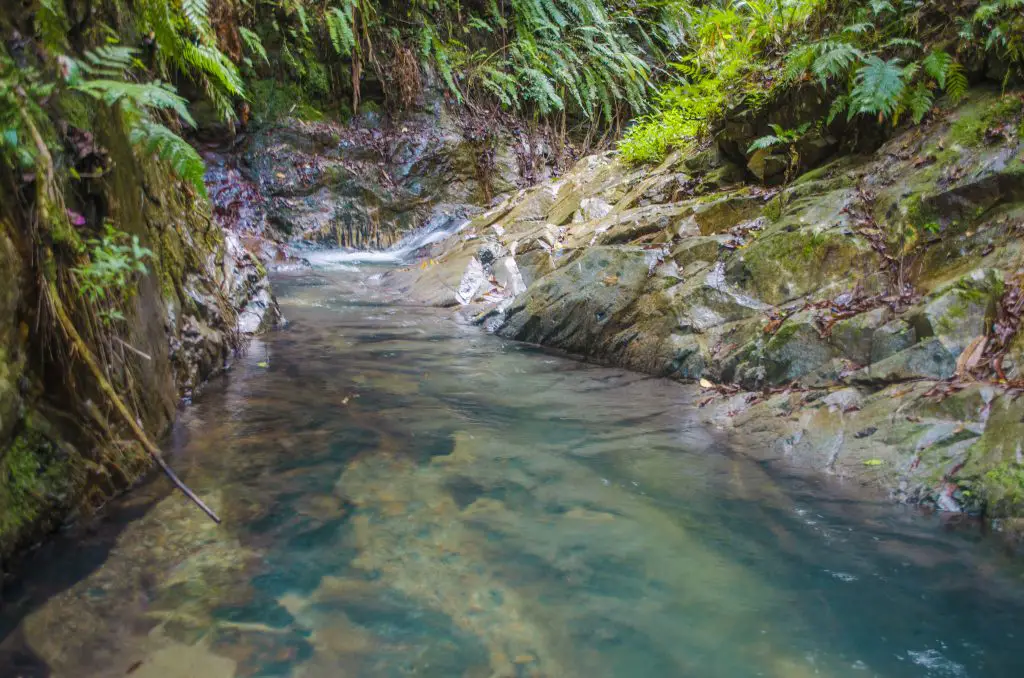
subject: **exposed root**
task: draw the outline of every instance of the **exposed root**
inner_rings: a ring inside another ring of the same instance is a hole
[[[53,284],[49,283],[49,303],[61,329],[67,337],[72,347],[85,363],[100,389],[128,426],[134,436],[176,487],[201,509],[215,522],[219,524],[222,520],[194,492],[183,483],[165,461],[159,449],[151,440],[138,423],[106,377],[101,367],[75,327],[67,313]]]

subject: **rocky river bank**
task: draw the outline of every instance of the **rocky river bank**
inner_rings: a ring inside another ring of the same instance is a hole
[[[628,168],[612,154],[586,156],[561,176],[496,200],[455,235],[420,252],[420,262],[386,277],[398,296],[414,302],[456,307],[460,315],[503,337],[554,347],[597,362],[702,384],[708,396],[700,403],[708,421],[733,433],[753,454],[811,468],[877,488],[898,500],[925,504],[949,513],[983,512],[1000,527],[1015,527],[1024,505],[1023,402],[1017,398],[1024,369],[1024,343],[1016,330],[1021,308],[1021,230],[1024,226],[1024,147],[1020,137],[1021,94],[978,90],[961,106],[945,111],[929,124],[898,134],[869,154],[842,154],[826,133],[801,143],[800,177],[790,178],[785,155],[736,151],[760,133],[758,121],[725,127],[716,144],[675,154],[657,167]]]

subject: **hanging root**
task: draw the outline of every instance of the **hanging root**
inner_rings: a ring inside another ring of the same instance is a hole
[[[159,448],[152,442],[108,380],[96,359],[79,333],[63,305],[54,283],[40,275],[40,293],[45,298],[60,327],[70,342],[72,351],[78,353],[86,364],[101,390],[120,415],[138,441],[174,484],[180,490],[216,523],[221,522],[219,517],[179,479],[163,458]],[[37,165],[42,175],[39,179],[37,211],[42,224],[47,225],[53,220],[62,221],[66,219],[62,196],[56,182],[53,159],[25,103],[28,97],[23,88],[19,86],[15,89],[18,110],[32,138],[38,154]],[[52,253],[47,250],[45,258],[52,261]]]
[[[107,379],[92,353],[79,334],[67,313],[53,284],[49,283],[49,302],[61,328],[66,335],[74,350],[81,356],[103,393],[114,407],[131,430],[134,436],[176,487],[210,517],[218,525],[222,520],[196,494],[183,483],[165,461],[158,447],[151,441]]]

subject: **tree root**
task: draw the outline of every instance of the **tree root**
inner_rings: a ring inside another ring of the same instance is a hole
[[[180,480],[163,458],[159,449],[146,434],[107,379],[92,353],[81,337],[67,313],[53,284],[49,283],[49,300],[61,328],[66,335],[73,348],[79,355],[89,369],[100,389],[120,415],[138,441],[176,487],[210,517],[218,525],[222,520],[197,495]]]

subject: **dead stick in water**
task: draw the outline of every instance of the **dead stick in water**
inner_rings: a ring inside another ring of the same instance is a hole
[[[130,428],[135,437],[175,486],[211,518],[218,525],[222,520],[197,495],[183,483],[165,461],[158,447],[151,441],[107,379],[92,353],[74,326],[66,312],[53,284],[49,283],[50,300],[61,327],[95,378],[100,388]]]

